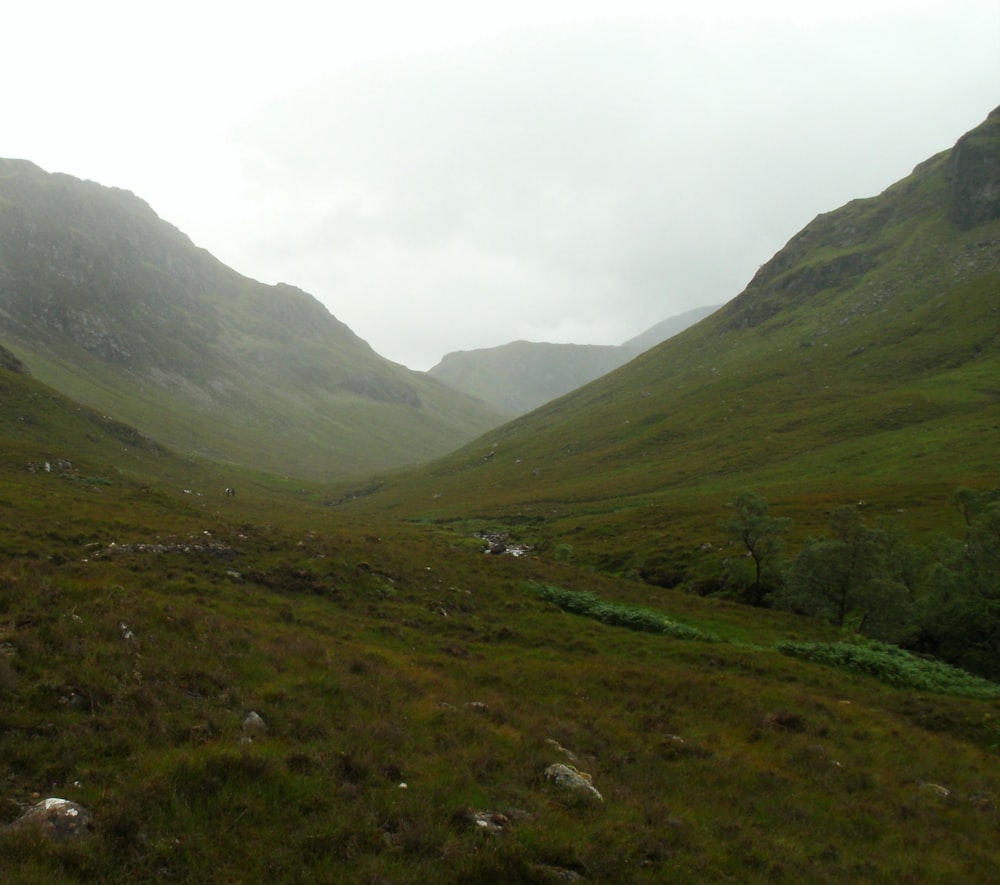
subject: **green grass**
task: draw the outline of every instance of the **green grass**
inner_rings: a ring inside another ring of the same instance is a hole
[[[772,650],[778,638],[827,642],[829,632],[806,621],[615,578],[537,553],[529,558],[484,557],[471,531],[352,516],[325,505],[325,490],[247,475],[234,501],[221,495],[222,477],[206,467],[189,495],[171,484],[120,478],[97,488],[22,469],[20,455],[0,475],[0,551],[0,752],[7,761],[0,815],[11,822],[36,793],[75,799],[94,813],[95,831],[83,844],[52,844],[23,833],[1,833],[7,881],[371,881],[550,881],[552,868],[575,871],[591,881],[856,881],[858,877],[982,879],[995,861],[995,813],[982,807],[1000,793],[996,775],[997,701],[919,691],[800,662]],[[547,788],[544,767],[562,760],[590,773],[605,802],[582,808]],[[659,615],[730,641],[674,643],[660,633],[617,626]],[[610,620],[554,615],[553,602],[522,589],[526,583],[566,595]],[[467,822],[468,809],[499,811],[513,823],[498,835],[481,832]],[[241,721],[251,709],[266,719],[269,733],[251,744],[241,743]],[[112,475],[94,462],[83,475]],[[946,799],[922,785],[947,787]]]

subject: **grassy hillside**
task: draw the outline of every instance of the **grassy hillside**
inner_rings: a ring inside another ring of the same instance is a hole
[[[67,401],[37,382],[1,369],[4,408],[0,435],[0,753],[7,762],[0,791],[0,837],[6,882],[547,882],[988,880],[995,870],[1000,706],[997,687],[937,668],[929,683],[914,661],[901,668],[872,648],[865,673],[800,659],[787,651],[841,635],[798,618],[605,577],[550,556],[486,556],[472,535],[379,517],[368,519],[327,505],[328,489],[188,463]],[[59,842],[15,824],[32,803],[50,796],[76,801],[92,815],[87,836]],[[558,763],[586,772],[601,795],[567,792],[545,776]],[[73,462],[56,470],[27,468],[57,458]],[[222,495],[223,483],[237,486],[236,498]],[[252,710],[265,726],[243,725]]]
[[[717,543],[727,504],[742,490],[755,489],[796,522],[799,538],[823,526],[832,507],[864,500],[871,514],[896,514],[912,528],[950,527],[956,516],[948,500],[956,485],[998,485],[996,454],[1000,449],[1000,223],[986,211],[970,226],[955,222],[956,192],[997,193],[988,180],[976,186],[960,175],[953,150],[931,159],[884,193],[818,217],[758,272],[744,292],[711,317],[596,382],[484,436],[474,444],[404,476],[388,478],[375,493],[352,504],[441,521],[469,520],[513,527],[528,544],[566,544],[592,564],[616,563],[619,571],[672,549],[691,562],[704,543]],[[994,114],[971,138],[979,151],[984,141],[1000,156],[1000,115]],[[999,168],[979,162],[977,170]]]
[[[334,477],[410,463],[447,451],[499,422],[497,411],[380,357],[312,297],[290,285],[266,286],[239,275],[193,244],[132,194],[61,175],[49,175],[26,161],[0,160],[0,340],[28,364],[35,376],[76,399],[141,428],[178,450],[289,475]]]

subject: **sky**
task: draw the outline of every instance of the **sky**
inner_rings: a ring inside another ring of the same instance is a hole
[[[880,192],[982,121],[1000,102],[1000,3],[995,0],[760,0],[589,0],[369,2],[221,0],[33,2],[5,10],[0,155],[129,190],[229,266],[264,283],[288,282],[309,292],[386,358],[425,371],[451,351],[497,346],[515,340],[618,344],[687,309],[730,301],[766,261],[816,215]]]

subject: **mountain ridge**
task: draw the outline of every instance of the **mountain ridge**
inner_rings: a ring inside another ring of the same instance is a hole
[[[383,358],[310,295],[287,283],[269,287],[229,269],[130,192],[44,171],[28,161],[0,160],[0,337],[39,379],[75,398],[135,425],[178,450],[278,472],[328,478],[410,463],[446,451],[497,423],[501,417],[489,407]]]
[[[582,386],[622,365],[640,353],[693,325],[718,309],[719,305],[696,308],[666,319],[619,345],[598,345],[517,341],[495,347],[449,353],[436,365],[429,370],[428,374],[455,389],[476,397],[512,415],[522,414]]]

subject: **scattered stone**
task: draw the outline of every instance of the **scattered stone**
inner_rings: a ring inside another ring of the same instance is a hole
[[[593,786],[591,775],[580,771],[573,766],[560,763],[556,763],[547,767],[545,771],[545,778],[556,787],[587,799],[592,799],[596,801],[603,801],[603,795]]]
[[[114,542],[109,543],[105,549],[95,551],[95,555],[99,556],[107,554],[131,553],[154,554],[179,553],[210,553],[224,559],[233,557],[236,553],[230,546],[215,540],[204,540],[200,537],[197,542],[156,543],[146,543],[142,542],[118,544]]]
[[[553,747],[553,748],[567,756],[567,758],[574,762],[577,760],[577,756],[571,751],[564,747],[557,741],[551,738],[547,738],[546,743]]]
[[[951,795],[951,791],[947,788],[939,784],[927,782],[918,782],[921,789],[942,799],[948,799]]]
[[[532,869],[542,880],[557,883],[573,883],[583,881],[584,877],[572,870],[555,866],[539,865]]]
[[[528,554],[532,548],[528,545],[511,543],[507,532],[477,532],[474,536],[485,542],[484,552],[488,555],[500,555],[523,556]]]
[[[764,720],[764,725],[769,728],[780,731],[787,731],[800,733],[806,730],[806,723],[802,716],[785,711],[777,711],[767,715]]]
[[[498,835],[511,827],[512,823],[508,816],[500,812],[485,810],[476,810],[468,809],[455,816],[458,822],[486,833],[493,835]]]
[[[85,707],[86,701],[84,697],[75,690],[71,690],[68,694],[63,695],[59,699],[59,704],[73,710],[80,710]]]
[[[266,724],[262,717],[255,711],[251,711],[246,717],[242,724],[242,731],[243,733],[242,742],[249,743],[266,735],[268,729]]]
[[[79,838],[88,834],[91,827],[91,813],[85,808],[72,801],[52,796],[38,802],[30,808],[16,821],[9,825],[8,829],[36,828],[40,832],[54,839],[62,841]]]
[[[969,800],[970,804],[975,808],[981,811],[993,811],[995,807],[994,797],[988,793],[978,792],[970,795]]]

